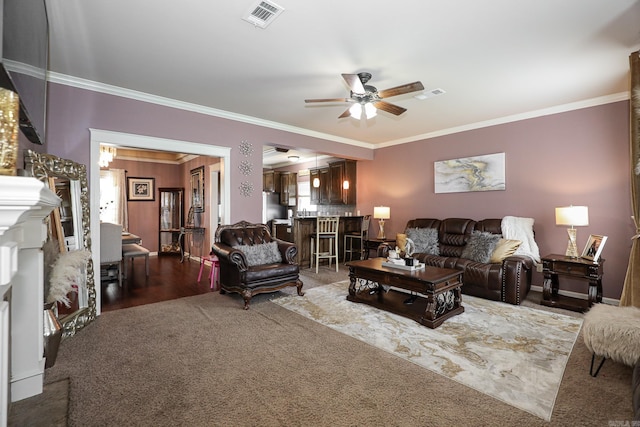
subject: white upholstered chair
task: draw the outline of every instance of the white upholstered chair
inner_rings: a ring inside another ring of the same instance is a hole
[[[329,216],[327,217],[317,217],[316,224],[316,232],[310,236],[311,240],[311,267],[313,268],[314,259],[315,257],[316,273],[318,273],[318,264],[321,259],[329,259],[329,265],[330,267],[334,258],[336,264],[335,268],[337,273],[339,261],[338,254],[338,240],[339,216]],[[324,241],[328,241],[325,252],[321,252],[321,248],[326,248],[322,243]]]
[[[122,287],[122,225],[103,222],[100,225],[100,256],[101,280],[103,277],[102,272],[107,273],[112,267],[116,267],[118,284]],[[106,273],[105,277],[109,277]]]

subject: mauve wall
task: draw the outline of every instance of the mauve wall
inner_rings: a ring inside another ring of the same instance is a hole
[[[89,128],[93,128],[231,147],[231,220],[261,221],[261,145],[265,144],[304,148],[348,158],[373,159],[358,161],[358,209],[371,213],[374,205],[391,206],[391,218],[387,223],[387,234],[393,235],[403,229],[408,219],[418,217],[466,217],[477,219],[515,215],[535,218],[536,235],[541,253],[563,253],[566,248],[566,230],[555,225],[554,207],[583,204],[589,207],[590,225],[578,229],[578,245],[581,252],[589,234],[603,234],[609,237],[603,253],[605,259],[604,297],[620,298],[634,228],[630,218],[628,138],[628,102],[621,102],[470,131],[371,151],[367,149],[155,105],[56,84],[50,84],[47,152],[87,164],[89,157]],[[433,194],[433,161],[498,152],[506,152],[506,191],[470,193]],[[248,158],[239,155],[236,148],[243,139],[254,144],[254,153]],[[256,190],[252,197],[242,197],[238,191],[238,184],[249,179]],[[246,158],[254,165],[254,173],[248,178],[240,173],[238,166]],[[568,289],[585,294],[586,286],[573,283]],[[542,285],[542,275],[536,272],[533,284]]]
[[[445,218],[461,217],[479,220],[510,215],[535,218],[536,239],[542,256],[549,253],[565,253],[567,238],[566,227],[555,226],[555,206],[586,205],[589,209],[589,227],[578,227],[578,250],[582,252],[590,233],[609,236],[602,254],[606,260],[603,284],[605,297],[620,298],[634,229],[631,219],[629,172],[628,121],[628,101],[610,104],[470,131],[376,150],[374,160],[358,162],[358,209],[371,213],[374,206],[385,205],[391,207],[391,219],[384,224],[388,235],[393,236],[404,229],[408,219],[419,217]],[[434,162],[443,160],[504,152],[506,159],[506,191],[434,194]],[[586,294],[586,285],[574,282],[565,287],[561,281],[561,288]],[[542,286],[543,274],[535,273],[534,284]],[[377,221],[373,221],[371,232],[377,232]]]
[[[368,159],[373,158],[373,152],[369,149],[272,129],[124,98],[58,84],[50,84],[48,93],[47,152],[88,165],[88,174],[92,166],[89,162],[90,128],[226,147],[231,147],[231,165],[227,165],[231,184],[231,223],[243,220],[260,223],[262,206],[262,144],[303,148],[336,154],[342,157]],[[242,140],[250,142],[255,149],[249,157],[241,156],[237,149]],[[240,182],[250,182],[255,190],[251,197],[243,197],[238,190]],[[254,166],[251,176],[243,176],[238,167],[242,160],[247,160]]]

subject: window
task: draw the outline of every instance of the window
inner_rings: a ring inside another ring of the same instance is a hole
[[[308,212],[317,210],[317,206],[311,204],[310,191],[310,183],[308,180],[304,181],[298,180],[298,212],[305,210]]]
[[[123,230],[128,230],[128,221],[126,209],[126,196],[125,171],[120,169],[100,170],[100,221],[123,225]]]

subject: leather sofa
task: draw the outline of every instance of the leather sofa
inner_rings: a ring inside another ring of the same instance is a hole
[[[518,306],[526,296],[531,286],[532,270],[535,264],[530,256],[512,255],[505,258],[499,263],[484,263],[462,258],[462,254],[474,231],[486,232],[498,235],[502,234],[502,219],[488,219],[477,221],[471,219],[457,218],[439,219],[421,218],[408,221],[406,230],[413,228],[432,228],[437,229],[437,244],[439,248],[439,255],[434,255],[423,253],[414,253],[413,257],[430,266],[463,270],[463,280],[462,293],[491,300],[506,302]],[[385,249],[381,248],[378,256],[387,256]]]
[[[303,282],[299,278],[299,267],[296,261],[297,247],[294,243],[287,242],[272,237],[266,225],[262,224],[254,224],[244,221],[231,225],[220,225],[216,231],[212,252],[218,257],[220,272],[220,293],[233,292],[241,294],[245,302],[244,309],[248,309],[252,296],[261,293],[272,292],[290,286],[297,286],[297,292],[300,296],[305,295],[302,291]]]
[[[640,422],[640,359],[635,365],[633,370],[632,379],[632,401],[634,413],[633,421]]]

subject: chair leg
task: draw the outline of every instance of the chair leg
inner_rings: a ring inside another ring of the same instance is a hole
[[[145,257],[145,261],[146,277],[150,276],[149,275],[149,256],[148,253]]]
[[[338,272],[339,264],[339,250],[338,252],[339,247],[338,242],[338,238],[336,237],[337,238],[333,239],[335,246],[335,255],[336,265],[335,263],[336,272]]]
[[[203,259],[201,256],[201,259],[200,268],[197,280],[198,283],[200,283],[202,276],[203,271],[205,263],[204,257]]]
[[[606,359],[605,357],[602,357],[602,360],[601,360],[599,365],[594,374],[594,371],[593,373],[594,364],[596,356],[594,352],[592,355],[590,370],[590,374],[592,377],[596,377],[598,374],[604,363]]]

